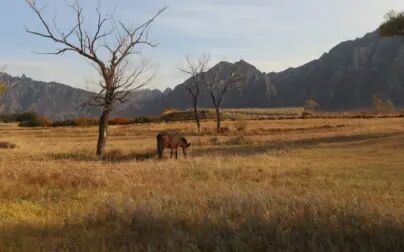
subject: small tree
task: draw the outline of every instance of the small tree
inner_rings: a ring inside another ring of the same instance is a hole
[[[379,96],[375,95],[372,98],[372,102],[374,110],[377,112],[383,112],[385,109],[385,104],[384,102]]]
[[[304,102],[304,110],[307,111],[316,111],[318,110],[320,106],[318,102],[316,100],[312,99],[309,99]]]
[[[378,30],[379,34],[383,37],[402,36],[404,36],[404,12],[402,12],[390,11],[385,17],[385,22],[380,26]],[[388,100],[385,105],[391,110],[395,110],[394,105],[391,100]]]
[[[376,112],[381,112],[383,109],[384,103],[383,101],[379,96],[375,95],[372,98],[372,103],[373,107]]]
[[[200,134],[200,127],[201,129],[200,120],[198,106],[201,90],[201,88],[204,84],[205,77],[205,73],[207,69],[209,61],[209,56],[207,55],[202,56],[197,62],[192,61],[188,55],[186,58],[186,63],[187,63],[186,67],[179,70],[191,76],[191,83],[186,83],[185,86],[186,91],[187,91],[192,99],[192,103],[194,114],[194,116],[197,127],[198,134]]]
[[[383,101],[383,99],[376,95],[375,94],[372,98],[372,102],[374,110],[377,112],[393,112],[395,109],[394,103],[390,99],[385,101]]]
[[[107,138],[107,131],[109,119],[114,106],[118,102],[123,103],[131,92],[147,84],[150,78],[140,81],[141,78],[148,69],[147,63],[136,68],[130,69],[129,59],[134,55],[139,55],[140,51],[140,45],[153,47],[157,46],[151,42],[148,37],[150,26],[156,19],[166,8],[161,9],[152,17],[141,25],[137,26],[127,25],[120,21],[116,22],[116,18],[111,15],[105,15],[101,14],[100,9],[96,8],[97,15],[95,20],[96,26],[92,29],[85,27],[83,11],[77,0],[68,5],[74,14],[74,24],[71,28],[63,32],[57,26],[55,19],[49,22],[43,13],[45,8],[41,8],[36,4],[36,0],[25,0],[39,20],[43,28],[43,31],[34,31],[27,29],[27,32],[36,36],[50,40],[62,47],[48,54],[61,55],[69,52],[79,55],[93,63],[100,76],[100,80],[98,83],[99,92],[89,104],[93,106],[98,106],[102,108],[102,113],[100,117],[97,147],[96,155],[103,156]]]
[[[385,17],[386,19],[384,23],[380,26],[378,30],[380,35],[386,37],[396,36],[397,35],[404,36],[404,12],[400,12],[390,11]]]
[[[390,112],[394,112],[395,110],[395,106],[392,100],[390,100],[390,99],[385,102],[385,107],[386,111]]]
[[[224,79],[220,79],[218,75],[212,76],[209,79],[205,73],[205,78],[203,82],[206,86],[209,92],[213,106],[214,106],[216,115],[216,120],[217,132],[220,133],[221,131],[221,120],[222,122],[221,113],[221,108],[224,101],[224,98],[229,89],[233,88],[237,82],[238,82],[244,77],[237,72],[240,72],[236,64],[233,64],[231,69]]]

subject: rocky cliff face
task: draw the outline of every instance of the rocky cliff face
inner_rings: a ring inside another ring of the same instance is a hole
[[[17,113],[27,111],[34,111],[57,120],[71,117],[88,116],[96,116],[98,110],[82,108],[81,105],[91,97],[91,93],[83,90],[77,89],[58,83],[45,83],[33,80],[29,78],[24,77],[22,78],[13,78],[12,81],[17,81],[17,83],[6,92],[4,96],[0,97],[0,103],[4,112],[11,113]]]
[[[271,106],[289,106],[300,105],[305,99],[312,98],[317,99],[324,109],[337,110],[370,106],[370,98],[374,95],[378,95],[386,99],[390,99],[397,105],[404,106],[404,40],[398,37],[394,38],[380,38],[376,32],[367,35],[360,39],[341,43],[318,59],[298,68],[290,69],[280,73],[274,73],[268,74],[268,82],[277,90],[271,98]]]

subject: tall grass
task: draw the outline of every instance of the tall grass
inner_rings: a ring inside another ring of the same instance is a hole
[[[93,153],[97,128],[62,128],[43,130],[21,130],[12,126],[1,127],[3,139],[15,144],[17,148],[0,150],[0,251],[209,251],[402,251],[404,247],[404,183],[402,165],[404,158],[401,151],[404,146],[404,119],[344,120],[318,119],[313,120],[248,123],[247,133],[243,136],[248,142],[230,142],[240,135],[232,126],[234,122],[225,122],[225,126],[232,129],[229,135],[189,137],[193,143],[200,138],[202,144],[193,148],[188,159],[157,161],[154,154],[154,136],[157,131],[169,129],[189,129],[193,123],[151,124],[147,126],[112,126],[107,158],[100,160]],[[325,127],[325,125],[341,125],[345,127]],[[213,123],[206,123],[206,127],[215,127]],[[124,128],[126,134],[120,134]],[[260,131],[254,136],[254,130]]]

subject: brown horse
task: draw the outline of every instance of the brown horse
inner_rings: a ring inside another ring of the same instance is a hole
[[[178,148],[181,147],[183,152],[184,157],[188,157],[187,156],[186,150],[190,147],[191,143],[187,143],[189,142],[182,136],[177,133],[163,132],[162,132],[157,135],[157,151],[159,159],[163,159],[163,154],[164,148],[168,148],[171,149],[170,159],[173,155],[173,150],[175,150],[175,156],[177,160],[178,158]]]

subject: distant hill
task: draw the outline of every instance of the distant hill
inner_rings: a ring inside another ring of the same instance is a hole
[[[34,111],[40,114],[45,115],[55,120],[60,120],[68,118],[87,117],[98,117],[100,114],[100,108],[94,108],[82,107],[83,103],[90,100],[93,94],[91,92],[75,88],[62,84],[54,82],[46,83],[47,82],[36,81],[26,77],[14,77],[6,76],[13,82],[18,82],[13,87],[8,90],[5,95],[0,97],[0,103],[3,111],[9,113],[18,113],[26,111]],[[128,98],[128,102],[115,108],[114,117],[119,115],[128,116],[136,114],[143,109],[142,105],[148,101],[153,100],[163,94],[158,90],[140,90],[131,94]]]
[[[376,31],[354,40],[341,43],[319,58],[300,67],[288,69],[278,73],[264,73],[245,61],[236,62],[239,70],[245,77],[239,88],[230,91],[225,98],[224,108],[247,108],[296,107],[300,106],[308,99],[314,99],[319,102],[322,110],[341,110],[364,109],[371,107],[371,96],[377,95],[383,98],[392,100],[397,107],[404,107],[404,39],[399,37],[391,38],[380,38]],[[99,116],[98,109],[79,108],[80,104],[91,96],[90,92],[57,83],[46,83],[30,79],[22,76],[17,83],[4,97],[0,97],[0,102],[6,112],[19,112],[32,110],[55,119],[83,116]],[[173,89],[168,89],[163,92],[156,90],[144,90],[132,93],[128,102],[116,108],[114,115],[130,116],[145,115],[157,115],[165,108],[188,109],[191,105],[191,100],[184,87],[191,84],[191,80],[187,80]],[[209,70],[207,74],[217,74],[223,77],[232,69],[233,63],[221,62]],[[202,90],[200,107],[211,107],[211,102],[206,90]]]

